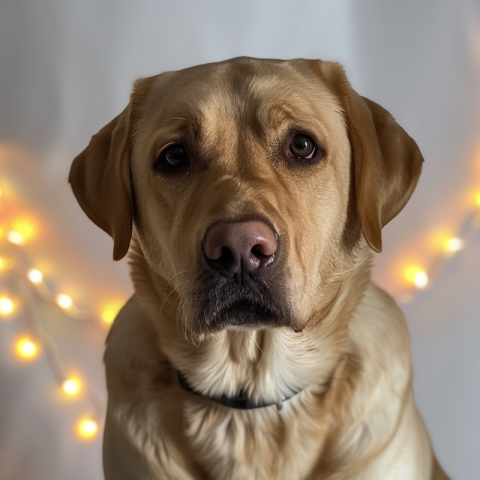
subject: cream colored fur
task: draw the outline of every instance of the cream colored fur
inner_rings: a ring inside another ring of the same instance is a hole
[[[104,467],[106,480],[395,480],[447,480],[435,459],[427,432],[414,402],[408,332],[401,312],[387,294],[370,282],[371,250],[381,251],[381,228],[402,209],[415,188],[423,160],[415,143],[383,108],[357,94],[351,87],[338,63],[298,60],[287,62],[241,58],[138,80],[128,108],[94,137],[89,147],[74,161],[70,178],[76,197],[90,218],[114,238],[116,260],[128,251],[135,293],[117,317],[108,338],[105,360],[109,398],[104,441]],[[208,226],[222,219],[235,220],[258,214],[269,219],[281,239],[284,281],[281,303],[294,314],[295,327],[228,328],[195,330],[202,264],[198,251]],[[193,152],[188,172],[176,176],[154,173],[152,166],[160,150],[180,133],[188,137]],[[307,165],[290,164],[282,146],[291,125],[310,134],[327,153],[321,161]],[[275,402],[301,391],[283,404],[281,411],[275,405],[247,411],[231,409],[209,400],[206,396],[234,395],[243,388],[253,400]],[[181,389],[175,372],[180,371],[203,397]]]
[[[434,459],[428,435],[413,400],[409,337],[403,316],[389,296],[370,282],[350,321],[348,335],[341,349],[340,359],[333,370],[319,348],[311,345],[308,331],[297,334],[286,332],[265,332],[263,354],[256,342],[257,332],[225,333],[223,338],[201,347],[199,356],[214,357],[215,361],[198,366],[198,374],[227,380],[230,376],[221,374],[229,368],[235,368],[225,355],[218,358],[208,350],[228,353],[229,349],[241,350],[245,355],[244,367],[248,372],[261,356],[266,365],[270,366],[269,383],[288,382],[304,374],[304,370],[313,367],[312,376],[304,380],[314,384],[286,403],[280,412],[274,407],[250,411],[231,410],[187,393],[176,384],[175,374],[167,364],[146,311],[141,306],[142,288],[129,302],[119,315],[109,336],[105,357],[109,389],[109,415],[106,428],[120,430],[121,441],[134,444],[138,463],[147,463],[151,474],[137,478],[168,479],[305,479],[354,480],[433,479]],[[117,455],[106,442],[104,451],[106,478],[132,478],[121,474],[134,456]],[[325,371],[332,371],[331,377],[321,371],[325,364]],[[346,300],[339,296],[338,304]]]

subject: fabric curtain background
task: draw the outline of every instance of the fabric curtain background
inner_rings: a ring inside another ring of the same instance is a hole
[[[97,306],[106,298],[127,298],[132,293],[126,262],[113,263],[111,240],[88,220],[75,201],[66,179],[72,159],[87,145],[89,138],[126,106],[133,81],[139,77],[242,55],[269,58],[317,58],[342,62],[355,89],[388,109],[420,146],[426,161],[418,188],[405,210],[384,229],[384,252],[375,258],[374,279],[395,297],[400,296],[399,270],[405,258],[417,258],[429,265],[437,252],[429,239],[436,230],[459,231],[465,218],[468,193],[475,188],[480,191],[480,5],[477,0],[408,0],[389,2],[378,0],[241,1],[147,0],[3,0],[0,7],[0,186],[10,184],[25,207],[35,214],[39,235],[23,248],[32,265],[43,265],[57,288],[70,293],[79,306]],[[465,248],[449,261],[432,287],[401,308],[405,313],[412,337],[415,397],[430,432],[439,460],[453,479],[480,479],[480,348],[480,231]],[[101,435],[91,442],[79,442],[72,430],[77,418],[90,408],[85,399],[65,400],[58,392],[44,355],[29,364],[19,362],[12,354],[12,344],[17,334],[27,328],[21,309],[15,317],[0,321],[0,478],[7,480],[98,480],[103,478],[101,464]],[[102,357],[105,332],[91,323],[69,320],[60,310],[39,301],[38,306],[47,331],[54,337],[66,368],[80,372],[88,385],[105,398]],[[15,287],[15,281],[1,275],[1,288]],[[0,224],[2,211],[5,194],[0,199]]]

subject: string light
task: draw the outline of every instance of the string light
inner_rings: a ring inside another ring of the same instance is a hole
[[[98,431],[98,423],[94,419],[90,418],[86,418],[81,420],[78,424],[77,430],[80,437],[87,440],[95,437]]]
[[[7,235],[7,239],[12,243],[20,246],[24,245],[25,241],[25,239],[23,235],[16,231],[9,231]]]
[[[14,305],[12,300],[5,296],[0,298],[0,314],[4,316],[12,313],[14,309]]]
[[[14,222],[12,230],[19,234],[23,239],[24,241],[30,238],[34,235],[35,229],[33,224],[31,221],[22,219],[23,220],[18,220]]]
[[[427,287],[429,280],[428,275],[425,270],[416,266],[409,266],[405,271],[405,277],[408,282],[412,284],[417,288],[421,289]]]
[[[62,388],[65,393],[70,396],[74,396],[78,394],[80,392],[81,384],[79,379],[77,378],[67,378],[62,384]]]
[[[460,235],[448,239],[444,244],[443,250],[441,250],[430,266],[429,271],[417,266],[410,266],[405,269],[404,276],[408,283],[411,287],[398,295],[398,300],[402,302],[409,302],[414,299],[418,292],[424,289],[432,283],[432,276],[435,280],[447,260],[456,253],[464,248],[467,240],[471,238],[480,225],[479,221],[480,217],[480,191],[475,195],[476,210],[469,214]]]
[[[454,237],[450,239],[449,239],[445,246],[445,251],[448,253],[454,253],[460,250],[464,247],[464,241],[462,238],[458,237]]]
[[[39,350],[36,344],[31,339],[27,338],[22,338],[17,341],[16,346],[16,350],[20,358],[24,360],[32,360],[38,356]]]
[[[30,281],[35,284],[39,284],[42,283],[43,279],[43,275],[42,272],[36,269],[31,269],[27,272],[27,276]]]
[[[424,271],[420,271],[415,274],[414,281],[414,283],[417,288],[421,289],[425,288],[428,284],[429,283],[429,279],[428,274]]]
[[[59,383],[63,392],[68,396],[75,397],[83,391],[81,381],[76,377],[65,377],[55,343],[45,333],[42,328],[38,311],[35,304],[35,300],[26,289],[26,295],[24,300],[30,304],[30,308],[24,311],[33,334],[32,338],[25,336],[18,339],[14,342],[14,349],[17,356],[23,361],[33,361],[43,350],[52,373]],[[46,301],[53,301],[66,312],[71,318],[96,319],[91,313],[76,308],[71,297],[65,294],[55,295],[51,290],[49,284],[45,283],[43,273],[37,269],[27,267],[24,257],[16,251],[12,251],[18,262],[7,256],[0,256],[0,271],[14,269],[23,277],[29,280]],[[105,410],[105,402],[90,389],[85,389],[84,395],[93,404],[96,413],[95,417],[86,418],[79,422],[77,428],[79,434],[82,439],[90,439],[95,437],[99,430],[99,423],[95,418],[103,418]],[[9,242],[18,246],[23,246],[35,233],[34,223],[27,220],[21,220],[14,223],[5,237]],[[14,302],[6,296],[0,296],[0,315],[6,316],[12,313],[16,308]],[[110,323],[109,316],[114,316],[121,306],[112,304],[104,311],[101,319],[103,324]],[[4,232],[0,231],[0,238]]]
[[[69,296],[65,294],[58,294],[55,299],[56,303],[63,309],[70,309],[73,305],[73,301],[70,296]]]

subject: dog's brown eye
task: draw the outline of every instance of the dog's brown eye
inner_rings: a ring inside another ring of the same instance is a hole
[[[184,148],[182,144],[175,144],[169,146],[162,151],[158,159],[155,163],[155,169],[166,169],[170,170],[174,169],[178,169],[188,164],[188,157]]]
[[[317,147],[313,140],[309,137],[303,134],[299,134],[294,136],[290,144],[288,153],[292,156],[296,158],[303,159],[312,159],[316,151]]]

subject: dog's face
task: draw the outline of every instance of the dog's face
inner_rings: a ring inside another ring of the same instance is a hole
[[[382,108],[354,93],[338,64],[302,60],[280,61],[241,58],[217,64],[208,64],[137,81],[128,108],[95,136],[87,149],[74,162],[70,178],[76,197],[92,220],[115,238],[114,258],[119,259],[128,251],[133,226],[147,264],[164,282],[166,296],[173,293],[178,299],[178,315],[189,331],[199,334],[226,328],[288,327],[298,332],[327,305],[336,283],[346,280],[359,250],[365,245],[363,238],[378,252],[381,248],[381,228],[402,209],[417,183],[423,161],[416,145]]]

